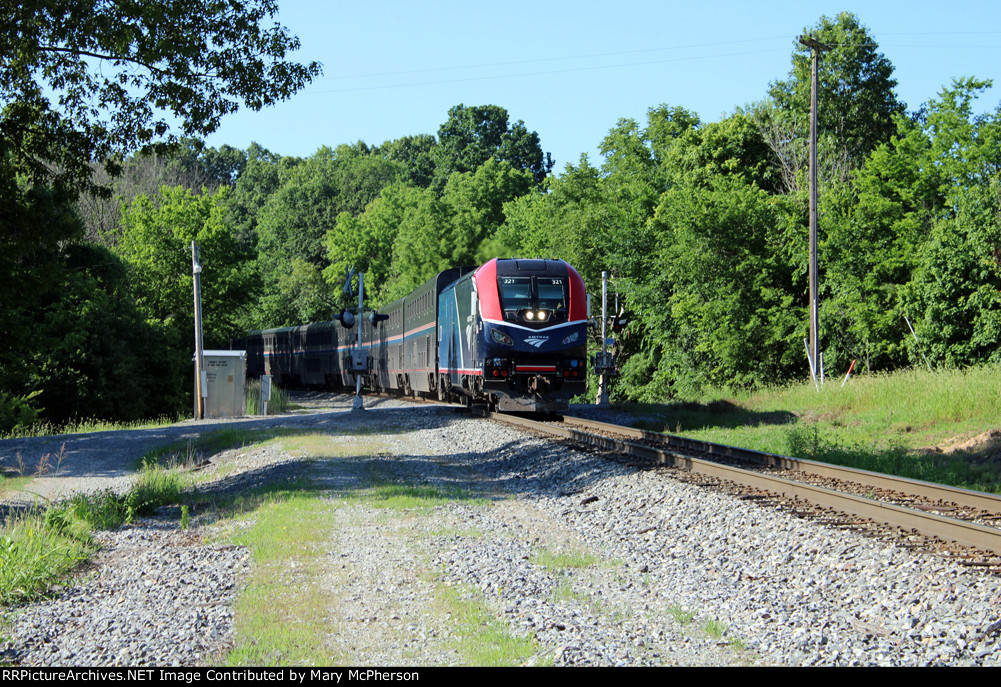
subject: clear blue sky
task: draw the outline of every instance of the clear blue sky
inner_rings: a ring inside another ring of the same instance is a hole
[[[373,145],[405,135],[436,132],[452,105],[498,104],[539,134],[543,149],[552,153],[558,171],[584,153],[599,164],[598,144],[620,117],[645,121],[647,109],[664,102],[696,111],[704,121],[716,121],[738,107],[765,98],[769,83],[787,77],[796,37],[822,17],[852,11],[869,30],[895,68],[898,95],[912,111],[933,97],[955,77],[972,76],[994,79],[996,85],[977,102],[978,112],[995,111],[1001,99],[1001,3],[997,0],[929,0],[848,2],[719,0],[715,2],[638,0],[512,1],[497,3],[456,2],[280,0],[279,21],[302,39],[299,61],[322,61],[325,74],[285,104],[259,112],[231,114],[207,143],[246,148],[253,140],[278,154],[308,156],[321,147],[362,140]]]

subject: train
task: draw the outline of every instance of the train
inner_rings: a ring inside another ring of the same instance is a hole
[[[587,329],[590,318],[588,298],[583,280],[573,267],[561,259],[493,259],[477,267],[456,267],[440,272],[411,293],[354,322],[344,319],[251,332],[231,345],[246,352],[248,378],[269,374],[281,387],[354,388],[359,377],[367,391],[392,392],[508,412],[554,413],[565,410],[571,398],[587,390]],[[355,327],[362,327],[361,344]]]

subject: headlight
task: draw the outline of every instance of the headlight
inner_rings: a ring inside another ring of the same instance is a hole
[[[536,320],[544,322],[549,319],[550,313],[548,310],[539,310],[536,314]]]
[[[579,337],[579,332],[574,332],[573,334],[569,335],[562,340],[562,345],[567,345],[572,343],[576,341]]]
[[[491,329],[491,338],[497,343],[510,346],[513,346],[513,339],[508,335],[501,331],[497,329]]]

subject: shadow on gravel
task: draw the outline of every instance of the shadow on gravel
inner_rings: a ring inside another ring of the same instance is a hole
[[[192,507],[213,500],[223,503],[246,494],[277,490],[304,491],[350,490],[369,487],[376,481],[429,486],[475,494],[479,498],[492,498],[501,494],[540,493],[555,495],[585,491],[596,479],[584,464],[564,460],[566,448],[527,437],[487,451],[459,453],[444,457],[421,455],[326,457],[343,463],[356,462],[364,471],[352,477],[339,467],[333,476],[316,467],[325,459],[293,460],[215,480],[192,494]],[[245,431],[249,441],[261,441],[260,430],[319,432],[365,434],[370,424],[378,432],[417,427],[413,408],[381,407],[393,399],[365,398],[366,411],[330,410],[287,414],[275,417],[193,422],[151,429],[112,431],[0,441],[0,465],[14,467],[19,460],[30,467],[46,454],[65,453],[57,474],[45,475],[47,483],[59,483],[55,489],[64,494],[81,489],[87,491],[103,489],[102,479],[126,476],[136,469],[141,456],[170,444],[198,443],[216,432],[238,437]],[[462,409],[440,410],[437,421],[445,424],[470,418]],[[536,460],[525,460],[522,451],[530,451]],[[228,447],[239,446],[241,442],[229,440]],[[0,514],[8,508],[0,503]],[[471,423],[471,432],[475,432],[476,422]],[[526,465],[536,466],[526,472]]]
[[[135,470],[141,457],[155,448],[178,442],[197,441],[219,430],[257,430],[275,428],[322,428],[328,425],[363,423],[364,412],[327,410],[305,413],[294,413],[270,417],[196,421],[149,429],[119,430],[0,440],[0,466],[9,474],[23,471],[26,476],[54,476],[57,457],[61,451],[65,454],[58,466],[58,477],[115,477]],[[379,413],[405,413],[407,409],[397,408],[378,409]],[[50,468],[39,472],[36,467],[46,461]],[[374,408],[382,404],[366,402],[366,408]]]
[[[660,404],[648,403],[625,403],[618,408],[635,416],[632,425],[638,428],[667,433],[714,428],[733,428],[750,426],[791,424],[797,420],[796,414],[788,411],[778,411],[760,412],[749,410],[728,400],[716,400],[709,403],[687,402],[676,402]]]

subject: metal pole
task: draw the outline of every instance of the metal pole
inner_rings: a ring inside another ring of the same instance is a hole
[[[599,383],[596,401],[596,406],[605,407],[609,406],[608,389],[608,379],[607,370],[604,366],[606,361],[607,347],[607,293],[608,271],[602,271],[602,294],[601,355],[602,367],[599,371]]]
[[[195,335],[196,353],[195,359],[196,375],[196,397],[197,419],[204,419],[203,375],[204,367],[204,357],[202,333],[201,297],[200,280],[201,266],[199,260],[199,250],[195,241],[191,242],[194,294]]]
[[[809,177],[809,293],[810,315],[809,356],[815,367],[814,376],[819,362],[819,312],[818,299],[819,295],[817,246],[818,242],[817,159],[818,82],[818,66],[820,52],[830,47],[804,35],[798,41],[811,49],[811,103],[810,126]]]
[[[358,328],[357,333],[357,347],[358,355],[361,355],[363,340],[364,312],[363,308],[364,290],[364,277],[363,273],[359,273],[359,285],[358,306],[356,322]],[[362,381],[360,372],[355,371],[356,383],[356,394],[353,403],[353,410],[364,410],[363,401],[361,395],[361,389]]]

